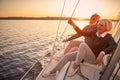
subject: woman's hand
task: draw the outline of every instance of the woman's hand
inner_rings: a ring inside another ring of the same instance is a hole
[[[105,56],[105,52],[103,51],[101,51],[98,56],[96,60],[96,64],[101,65],[103,62],[103,57]]]

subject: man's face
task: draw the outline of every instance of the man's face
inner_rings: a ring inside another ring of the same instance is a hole
[[[91,16],[90,20],[90,24],[97,24],[99,20],[98,16],[94,15],[92,16]]]

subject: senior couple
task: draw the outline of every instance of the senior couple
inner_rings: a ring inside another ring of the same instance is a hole
[[[71,37],[65,40],[62,41],[65,42],[70,41],[69,45],[68,45],[64,51],[64,57],[61,58],[58,63],[50,72],[46,73],[45,73],[41,76],[46,77],[56,75],[56,72],[61,70],[62,67],[69,61],[74,61],[73,68],[75,70],[77,69],[79,65],[82,61],[83,59],[86,62],[93,64],[101,64],[104,56],[106,54],[110,54],[115,49],[117,45],[112,36],[108,33],[112,28],[112,24],[110,20],[106,19],[104,19],[100,20],[100,16],[97,14],[93,14],[90,19],[90,21],[89,25],[86,26],[82,29],[84,30],[79,29],[77,25],[71,20],[68,20],[68,22],[74,29],[77,33]],[[84,42],[82,41],[76,41],[74,40],[73,42],[73,39],[75,39],[81,36],[84,36],[85,37],[85,41]]]

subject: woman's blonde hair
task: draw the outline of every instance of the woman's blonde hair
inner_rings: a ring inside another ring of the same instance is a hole
[[[106,19],[102,19],[102,21],[101,19],[99,23],[105,26],[107,31],[109,31],[107,32],[111,31],[112,27],[112,22],[110,20]]]

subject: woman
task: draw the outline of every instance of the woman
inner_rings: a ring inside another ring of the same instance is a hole
[[[69,61],[75,61],[73,67],[74,71],[75,70],[79,67],[78,66],[83,59],[85,59],[83,60],[89,63],[96,64],[94,63],[99,64],[101,64],[104,56],[105,54],[109,54],[109,53],[113,52],[113,51],[116,47],[117,45],[114,40],[112,36],[108,33],[112,28],[112,24],[111,21],[107,20],[108,19],[104,19],[100,21],[98,25],[97,31],[87,32],[85,32],[81,30],[71,21],[69,21],[69,24],[73,26],[73,27],[76,31],[78,33],[81,35],[89,37],[93,39],[92,43],[91,41],[92,44],[88,44],[84,42],[80,44],[80,45],[77,52],[72,52],[68,54],[65,55],[58,63],[55,68],[52,69],[49,73],[43,74],[43,77],[46,77],[51,76],[56,74],[56,71],[60,71],[63,66]]]

